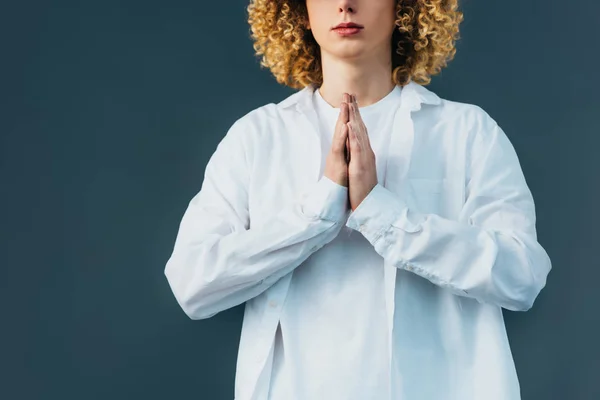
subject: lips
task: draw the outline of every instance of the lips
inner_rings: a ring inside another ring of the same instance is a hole
[[[363,27],[364,26],[355,23],[349,22],[345,22],[347,23],[341,23],[336,26],[333,28],[331,29],[336,29],[353,28],[362,29]]]

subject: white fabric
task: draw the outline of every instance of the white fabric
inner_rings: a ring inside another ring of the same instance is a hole
[[[345,227],[346,232],[341,232],[336,238],[294,270],[290,286],[280,319],[281,329],[277,329],[269,400],[288,399],[389,399],[389,366],[383,260],[364,236],[350,228]],[[376,154],[381,153],[392,130],[392,116],[399,105],[401,88],[397,87],[376,103],[359,109],[367,128],[372,146]],[[318,89],[313,94],[313,106],[317,112],[322,144],[322,174],[326,156],[330,148],[340,109],[330,105],[322,98]],[[352,310],[354,316],[348,319],[348,310]],[[321,376],[325,379],[311,379],[310,376]],[[377,171],[384,173],[385,163]]]
[[[344,237],[344,226],[358,231],[372,247],[371,251],[360,241],[366,268],[382,268],[386,307],[386,327],[372,327],[389,340],[390,399],[417,400],[519,400],[519,384],[502,316],[502,309],[528,311],[544,286],[552,263],[536,236],[534,202],[512,144],[494,119],[478,106],[442,99],[419,84],[410,82],[402,88],[387,147],[385,179],[376,186],[353,213],[347,211],[347,188],[321,176],[323,158],[316,112],[312,102],[315,87],[311,85],[276,104],[266,104],[241,117],[231,127],[208,162],[200,191],[192,198],[182,218],[173,251],[165,267],[165,275],[180,306],[191,319],[207,318],[246,301],[238,354],[235,387],[235,400],[267,400],[273,363],[275,336],[287,298],[297,287],[291,285],[294,270],[331,267],[337,263],[314,265],[315,259],[343,260],[344,254],[333,255],[333,247],[356,239],[352,235]],[[371,376],[374,365],[351,365],[346,361],[317,366],[309,376],[297,374],[297,391],[284,400],[306,399],[302,383],[326,387],[332,368],[337,376]],[[319,320],[323,298],[334,293],[319,293],[316,298],[307,297],[305,307],[314,307],[314,320]],[[341,315],[323,317],[349,322],[357,317],[355,308],[336,308]],[[360,289],[346,286],[338,282],[338,293]],[[383,266],[376,265],[372,250],[383,258]],[[306,335],[303,341],[327,340]],[[333,288],[337,282],[324,282],[322,287]],[[335,400],[337,394],[328,392],[324,398]],[[352,384],[364,391],[359,381]]]

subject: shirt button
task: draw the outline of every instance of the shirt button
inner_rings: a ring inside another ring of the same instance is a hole
[[[366,227],[365,224],[361,224],[359,227],[359,231],[363,232],[364,231]]]
[[[272,300],[269,302],[269,306],[273,308],[277,307],[278,306],[278,302],[274,300]]]
[[[317,247],[316,245],[312,247],[311,250],[313,252],[314,252],[318,249],[318,245]]]

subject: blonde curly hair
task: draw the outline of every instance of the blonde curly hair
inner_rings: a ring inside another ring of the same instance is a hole
[[[260,65],[269,69],[279,83],[292,88],[300,89],[311,84],[321,85],[323,80],[321,67],[319,46],[307,26],[308,18],[305,0],[252,0],[247,9],[253,47],[257,56],[262,57]],[[398,85],[403,86],[411,80],[422,85],[430,84],[431,76],[437,74],[453,59],[456,52],[455,44],[459,37],[459,25],[463,19],[463,13],[458,10],[458,0],[396,0],[396,27],[392,36],[392,80]]]

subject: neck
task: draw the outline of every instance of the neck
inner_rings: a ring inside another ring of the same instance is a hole
[[[371,105],[380,100],[392,91],[395,85],[391,75],[391,56],[385,59],[373,57],[369,59],[353,60],[342,59],[322,54],[323,83],[318,90],[325,101],[334,107],[339,107],[343,97],[343,93],[355,94],[360,107]]]

